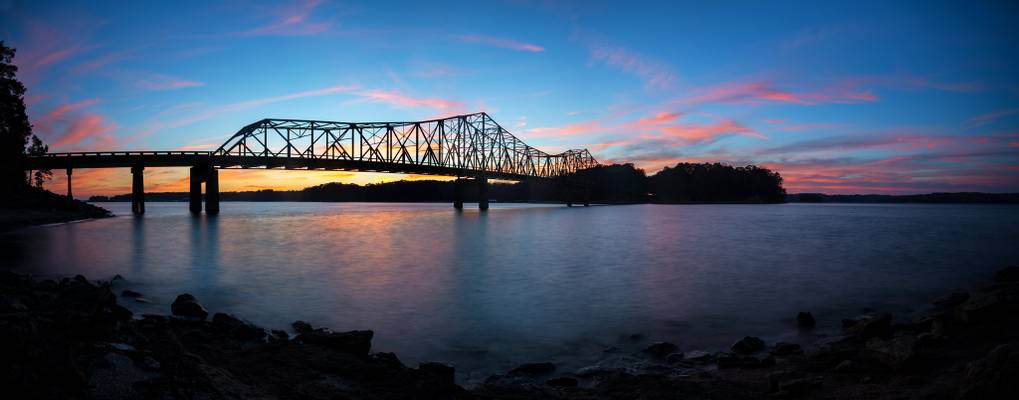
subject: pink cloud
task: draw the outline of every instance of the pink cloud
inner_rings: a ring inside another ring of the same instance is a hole
[[[625,48],[613,46],[594,46],[591,51],[590,57],[594,60],[627,73],[633,74],[645,81],[647,87],[655,89],[666,89],[672,86],[677,79],[665,63],[637,53]]]
[[[877,96],[867,91],[860,90],[852,85],[843,84],[812,92],[803,92],[797,93],[779,89],[766,82],[728,82],[695,90],[695,95],[675,100],[675,105],[722,104],[759,104],[771,102],[807,105],[826,103],[851,103],[872,102],[878,100]]]
[[[982,114],[969,119],[966,124],[969,126],[974,127],[987,124],[999,119],[1019,113],[1019,108],[1013,109],[1003,110]]]
[[[34,125],[38,129],[45,135],[51,132],[54,126],[65,119],[67,115],[98,103],[98,99],[86,99],[75,103],[63,104],[56,107],[41,117],[33,120]]]
[[[85,114],[72,120],[64,133],[55,140],[52,145],[53,148],[61,148],[71,146],[89,145],[93,148],[110,148],[113,143],[113,137],[108,134],[116,129],[116,125],[105,121],[104,117],[97,114]]]
[[[766,139],[766,137],[750,128],[740,124],[732,120],[726,119],[714,123],[704,124],[677,124],[660,128],[669,137],[679,139],[688,144],[693,144],[711,142],[715,141],[717,137],[730,134],[735,134],[757,138]]]
[[[654,126],[671,123],[675,122],[680,116],[680,114],[675,112],[660,112],[651,117],[647,117],[639,119],[636,123],[639,126]]]
[[[465,106],[460,102],[438,98],[422,98],[405,95],[395,90],[390,91],[378,90],[370,90],[357,93],[358,95],[370,101],[378,102],[400,107],[406,107],[410,108],[419,107],[427,107],[442,111],[446,110],[461,109]]]
[[[542,47],[534,44],[521,42],[511,39],[494,37],[474,34],[462,35],[455,37],[459,40],[464,42],[485,44],[498,47],[521,51],[536,53],[544,52],[546,50]]]

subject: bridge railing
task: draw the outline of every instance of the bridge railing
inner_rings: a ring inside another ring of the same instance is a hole
[[[219,156],[234,156],[344,160],[452,168],[459,171],[486,172],[524,176],[555,177],[599,164],[586,149],[575,149],[556,154],[549,154],[528,145],[495,122],[485,112],[424,121],[408,122],[348,122],[272,119],[265,119],[244,127],[212,154]]]
[[[178,156],[185,156],[189,155],[198,156],[208,156],[213,153],[210,151],[95,151],[91,152],[70,152],[48,153],[37,155],[40,157],[74,157],[97,156],[148,156],[155,155]]]

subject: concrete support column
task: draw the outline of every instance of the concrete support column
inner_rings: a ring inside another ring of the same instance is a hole
[[[488,189],[488,183],[487,178],[482,177],[476,179],[478,186],[478,198],[479,210],[484,211],[489,210]]]
[[[464,210],[464,179],[458,178],[452,181],[452,208],[459,210]]]
[[[67,181],[67,196],[69,199],[73,199],[72,188],[72,168],[68,168],[66,169]]]
[[[205,206],[207,215],[215,215],[219,213],[220,207],[220,197],[218,185],[218,170],[210,168],[206,173],[206,193],[205,198],[206,202]]]
[[[132,212],[136,215],[141,215],[145,213],[144,186],[143,174],[144,166],[139,165],[131,167],[132,177],[132,193],[131,197],[132,203]]]
[[[201,186],[203,179],[203,169],[200,167],[194,166],[190,168],[190,182],[189,205],[190,212],[194,214],[200,214],[202,210],[202,203]]]

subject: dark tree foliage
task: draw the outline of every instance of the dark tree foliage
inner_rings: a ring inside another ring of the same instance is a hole
[[[0,40],[0,183],[6,188],[18,189],[32,184],[41,185],[42,181],[49,177],[49,171],[40,171],[30,178],[25,173],[23,168],[24,156],[29,153],[47,152],[47,148],[39,138],[32,134],[32,128],[27,115],[24,101],[25,87],[16,77],[18,67],[12,63],[16,50],[7,46]]]
[[[649,188],[653,195],[652,201],[660,203],[709,202],[784,202],[786,192],[782,186],[782,178],[779,174],[768,169],[750,165],[743,167],[735,167],[717,163],[711,164],[707,163],[699,164],[681,163],[673,167],[667,167],[649,178]]]
[[[595,167],[579,171],[573,176],[590,185],[590,192],[591,200],[600,203],[632,203],[646,201],[648,192],[647,177],[644,170],[637,168],[632,164],[625,164],[601,165]]]

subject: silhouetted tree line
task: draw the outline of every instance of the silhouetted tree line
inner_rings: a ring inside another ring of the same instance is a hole
[[[673,167],[667,167],[648,178],[648,186],[655,202],[667,203],[708,202],[785,202],[785,191],[782,185],[783,180],[779,173],[752,165],[736,167],[718,163],[703,163],[699,164],[681,163]]]
[[[32,174],[26,174],[23,163],[26,155],[46,153],[48,148],[41,139],[34,135],[27,114],[24,99],[26,88],[16,77],[18,68],[13,62],[16,51],[0,41],[0,186],[11,191],[25,191],[30,185],[41,186],[44,180],[51,176],[50,170],[36,171]]]
[[[629,164],[613,164],[586,169],[559,181],[531,180],[515,183],[492,182],[489,187],[489,197],[492,201],[507,202],[564,202],[569,195],[574,202],[581,203],[585,194],[578,190],[570,192],[565,188],[576,188],[580,182],[587,187],[590,203],[631,203],[652,202],[667,203],[690,202],[783,202],[785,194],[779,174],[766,169],[753,166],[733,167],[721,164],[679,164],[648,177],[644,171]],[[421,180],[362,185],[338,183],[328,183],[294,191],[280,191],[266,190],[246,192],[221,192],[221,200],[226,201],[420,202],[452,202],[454,186],[452,181]],[[187,201],[188,193],[146,193],[149,201]],[[468,184],[464,191],[464,201],[476,201],[478,192],[476,186]],[[92,201],[130,201],[130,194],[110,197],[94,196]]]

